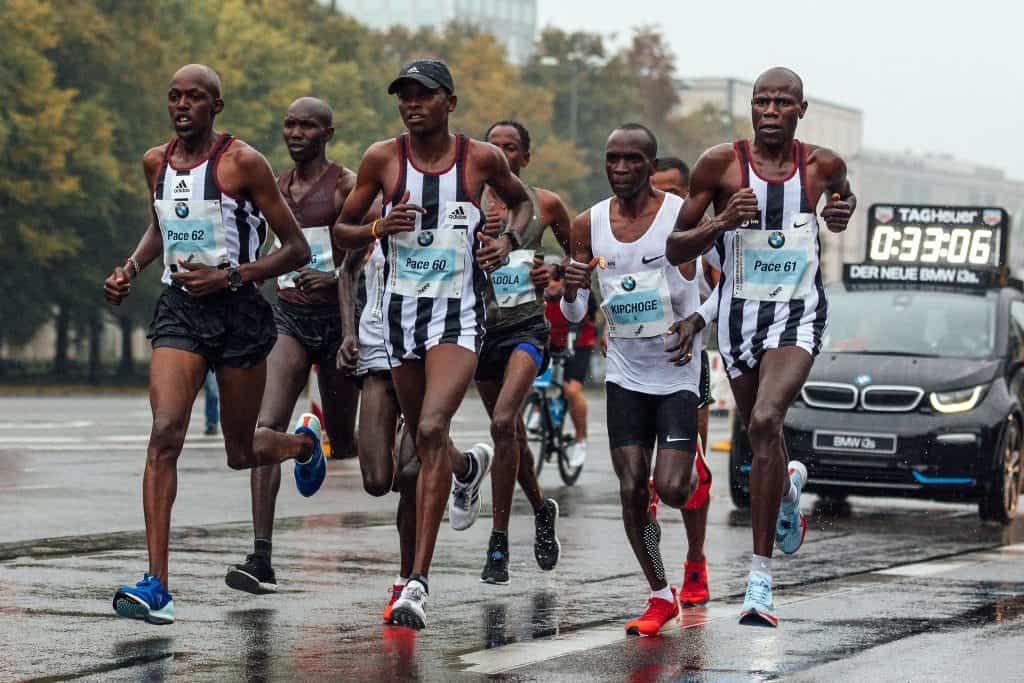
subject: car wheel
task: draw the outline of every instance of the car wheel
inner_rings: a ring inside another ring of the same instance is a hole
[[[733,419],[730,453],[729,480],[730,497],[734,505],[740,509],[749,509],[750,505],[749,476],[749,469],[746,473],[742,469],[744,465],[749,465],[750,455],[749,444],[744,430],[738,416]]]
[[[987,491],[979,503],[979,514],[982,519],[997,521],[1005,525],[1012,523],[1017,518],[1022,482],[1022,432],[1017,420],[1011,417],[1004,429],[997,454],[996,465]]]

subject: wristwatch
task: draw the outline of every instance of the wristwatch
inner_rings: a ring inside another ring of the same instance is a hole
[[[237,292],[243,285],[242,275],[237,267],[231,266],[226,269],[227,273],[229,289],[233,292]]]

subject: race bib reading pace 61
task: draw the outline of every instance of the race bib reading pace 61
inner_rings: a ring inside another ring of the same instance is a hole
[[[310,247],[311,258],[306,267],[323,272],[332,272],[335,267],[329,226],[319,226],[301,229]],[[298,271],[293,271],[278,277],[278,286],[283,289],[295,287],[295,279],[298,275]],[[276,241],[276,246],[280,248],[280,243]]]
[[[508,257],[508,264],[497,270],[490,276],[498,306],[504,308],[508,308],[535,301],[536,295],[530,276],[535,250],[513,250]]]
[[[391,235],[389,240],[392,263],[390,288],[394,293],[404,296],[427,298],[456,298],[461,296],[463,259],[467,246],[466,230],[443,229],[421,230]]]
[[[608,322],[608,332],[610,336],[620,338],[646,338],[660,336],[668,329],[671,306],[664,268],[623,275],[609,275],[600,277],[603,300],[602,307]]]
[[[224,233],[223,220],[219,200],[154,200],[154,207],[162,234],[164,265],[177,265],[179,260],[216,267],[229,263]]]
[[[808,268],[815,256],[816,244],[816,234],[813,229],[794,229],[785,230],[736,229],[734,237],[734,254],[735,272],[733,286],[733,295],[738,298],[760,301],[787,301],[807,296],[812,286],[815,268]]]

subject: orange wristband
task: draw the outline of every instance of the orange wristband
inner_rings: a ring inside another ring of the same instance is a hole
[[[371,234],[374,239],[380,239],[376,232],[377,226],[381,219],[375,219],[371,226]]]

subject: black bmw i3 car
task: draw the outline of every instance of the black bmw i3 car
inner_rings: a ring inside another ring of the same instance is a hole
[[[1020,284],[1004,275],[1006,214],[1000,210],[945,207],[875,207],[869,216],[869,260],[863,264],[847,264],[843,282],[829,287],[829,322],[818,358],[798,398],[787,414],[784,430],[790,458],[803,462],[809,471],[807,490],[840,500],[848,495],[911,496],[940,500],[977,501],[980,517],[1009,524],[1016,516],[1022,481],[1022,423],[1024,412],[1024,298]],[[751,451],[739,419],[735,420],[730,460],[730,490],[735,505],[748,507]],[[935,259],[922,261],[923,244],[930,236],[936,244],[924,254]],[[955,211],[969,212],[955,222]],[[924,208],[934,212],[921,218]]]

